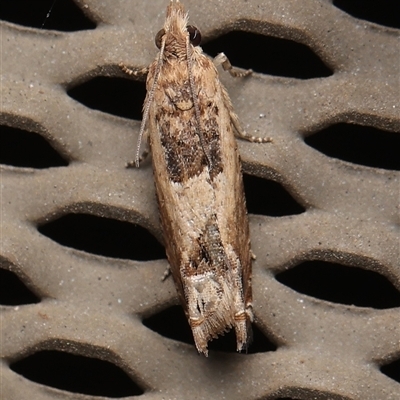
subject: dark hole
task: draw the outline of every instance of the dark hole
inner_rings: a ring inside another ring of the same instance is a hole
[[[143,320],[143,325],[165,337],[195,346],[191,330],[183,310],[181,306],[172,306],[155,315]],[[209,350],[216,351],[236,353],[236,339],[234,329],[229,332],[210,342],[208,346]],[[251,354],[276,350],[276,346],[267,339],[257,327],[253,323],[253,340],[249,347],[247,352]]]
[[[396,28],[400,28],[400,4],[399,0],[382,0],[378,1],[374,0],[333,0],[333,5],[346,12],[354,17],[390,27]]]
[[[59,154],[43,137],[38,134],[11,127],[0,125],[0,163],[20,167],[27,167],[41,169],[53,167],[67,166],[68,164]]]
[[[36,353],[10,365],[12,370],[30,380],[45,385],[70,392],[98,396],[117,398],[144,394],[142,389],[131,380],[125,372],[110,362],[101,360],[63,352],[50,350],[45,350]]]
[[[121,78],[97,77],[69,90],[68,95],[88,107],[115,115],[136,120],[141,120],[142,116],[142,109],[146,93],[145,84],[142,82]]]
[[[297,398],[297,399],[294,397],[289,397],[281,398],[283,397],[279,397],[274,400],[298,400],[301,398]]]
[[[400,170],[400,159],[399,155],[400,143],[400,137],[399,133],[394,133],[371,127],[343,123],[339,123],[331,126],[312,135],[307,137],[305,141],[308,145],[329,156],[365,166],[393,170]]]
[[[276,400],[303,400],[307,399],[308,400],[312,400],[316,399],[315,394],[315,390],[306,388],[294,387],[285,387],[281,389],[285,394],[289,394],[291,397],[272,397]],[[351,400],[351,398],[342,394],[339,395],[332,393],[332,391],[327,392],[320,389],[318,391],[318,399],[325,400]]]
[[[91,253],[109,257],[145,261],[166,258],[164,249],[156,239],[145,229],[135,224],[84,214],[68,214],[56,220],[43,225],[38,228],[39,232],[62,245],[85,251]]]
[[[280,282],[298,292],[324,300],[342,304],[379,309],[386,309],[400,306],[400,294],[390,282],[383,276],[375,272],[355,267],[351,267],[320,261],[307,261],[289,270],[276,275],[276,279]]]
[[[40,299],[27,288],[24,283],[20,280],[16,274],[10,271],[0,268],[0,305],[12,306],[39,303]]]
[[[234,66],[246,69],[252,69],[257,72],[272,75],[305,79],[324,77],[332,75],[332,72],[310,48],[304,45],[288,40],[251,33],[246,32],[232,31],[216,39],[201,45],[206,53],[214,57],[220,52],[224,52]]]
[[[0,9],[0,19],[26,26],[36,28],[41,28],[50,30],[67,31],[76,31],[94,29],[97,25],[87,18],[79,7],[71,0],[15,0],[10,1],[2,1]]]
[[[305,209],[297,203],[283,187],[276,182],[249,175],[245,174],[243,175],[246,197],[246,201],[248,212],[254,214],[258,214],[270,216],[283,216],[303,213]]]
[[[179,341],[190,344],[194,344],[192,333],[183,310],[181,306],[172,306],[150,317],[143,320],[143,324],[147,327],[163,336]]]
[[[400,360],[395,360],[395,361],[389,364],[385,365],[380,368],[381,372],[390,378],[400,383]]]

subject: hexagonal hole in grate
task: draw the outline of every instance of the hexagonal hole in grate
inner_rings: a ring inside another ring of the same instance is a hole
[[[124,371],[110,362],[90,357],[53,350],[43,350],[10,364],[11,370],[34,382],[66,391],[86,395],[116,398],[141,395],[145,392],[134,382],[130,378]]]
[[[165,337],[195,346],[192,333],[182,307],[180,306],[172,306],[158,313],[142,320],[143,324],[150,329]],[[249,354],[272,351],[275,351],[277,347],[265,337],[265,336],[253,323],[253,339],[247,351]],[[210,342],[208,347],[210,351],[236,353],[236,337],[233,329],[224,335]]]
[[[338,395],[329,391],[319,390],[297,387],[284,387],[276,391],[275,396],[269,397],[274,400],[354,400],[353,397],[350,397],[342,395]],[[285,393],[285,397],[281,397],[279,396],[282,392]],[[289,395],[291,397],[286,397]]]
[[[203,50],[214,58],[219,52],[224,52],[234,66],[246,69],[251,69],[257,72],[272,75],[302,79],[308,79],[331,76],[333,73],[311,49],[304,45],[290,40],[277,38],[248,32],[238,31],[232,31],[202,45]]]
[[[339,123],[324,129],[305,138],[305,143],[330,157],[336,158],[356,164],[372,167],[393,170],[400,170],[400,160],[398,148],[400,150],[400,137],[399,133],[395,133],[368,126],[344,123]]]
[[[381,309],[400,307],[400,292],[389,282],[387,278],[375,272],[356,267],[350,267],[334,263],[322,261],[306,261],[286,271],[277,274],[276,279],[281,283],[300,293],[327,301],[342,304]]]
[[[15,273],[2,267],[0,269],[0,305],[8,306],[12,306],[32,304],[39,303],[40,299],[31,291]]]
[[[289,193],[278,183],[273,181],[246,174],[243,175],[243,176],[247,208],[249,213],[271,216],[281,216],[299,214],[305,212],[305,209],[293,199]]]
[[[64,246],[70,247],[87,252],[108,257],[126,259],[146,261],[166,258],[163,246],[145,229],[141,226],[126,222],[87,214],[68,214],[58,219],[38,227],[39,232]]]
[[[0,9],[0,19],[25,26],[36,28],[47,29],[70,32],[83,30],[94,29],[97,25],[86,17],[80,8],[71,0],[56,1],[54,0],[14,0],[2,2]]]
[[[0,125],[0,163],[7,165],[40,169],[55,167],[60,167],[67,166],[68,162],[39,134],[8,126]]]
[[[398,359],[394,361],[385,365],[381,366],[380,371],[385,375],[399,383],[400,383],[400,359]]]
[[[141,82],[130,79],[103,77],[97,77],[72,88],[67,91],[68,95],[77,101],[92,109],[99,110],[114,115],[137,120],[141,120],[142,116],[142,109],[146,93],[145,84]]]
[[[338,8],[351,15],[351,16],[369,21],[386,26],[396,28],[400,28],[400,2],[397,0],[388,0],[377,2],[374,0],[354,0],[350,1],[346,0],[333,0],[332,4]]]

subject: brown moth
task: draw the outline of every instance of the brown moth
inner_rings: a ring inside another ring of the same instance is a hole
[[[171,0],[168,7],[164,28],[156,35],[156,42],[159,52],[157,59],[147,68],[135,72],[122,65],[124,72],[132,75],[147,74],[147,94],[143,109],[143,116],[135,165],[139,167],[139,162],[148,152],[139,158],[141,136],[149,140],[152,157],[156,190],[167,255],[176,287],[190,325],[198,351],[208,356],[208,342],[234,327],[236,335],[238,352],[246,348],[251,338],[252,307],[250,238],[239,154],[234,134],[251,141],[263,142],[268,140],[255,138],[242,131],[226,89],[222,86],[214,63],[199,47],[200,34],[196,27],[188,25],[188,16],[179,0]],[[214,61],[220,64],[234,76],[244,76],[251,72],[236,73],[224,55],[220,54]]]

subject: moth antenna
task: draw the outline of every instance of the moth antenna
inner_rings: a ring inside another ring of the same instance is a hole
[[[190,46],[190,39],[188,33],[186,43],[186,47],[188,70],[189,84],[191,89],[197,125],[198,126],[197,133],[198,134],[201,146],[205,154],[210,169],[212,168],[212,164],[210,155],[209,151],[205,148],[205,142],[202,129],[201,130],[200,110],[198,102],[198,98],[196,92],[196,88],[193,77],[192,72],[192,67],[193,61],[191,57],[192,54]]]
[[[149,110],[154,97],[154,93],[158,80],[159,75],[160,73],[165,45],[166,40],[164,35],[162,39],[159,55],[156,68],[154,80],[148,95],[148,99],[145,105],[143,113],[142,121],[140,129],[137,143],[137,147],[135,159],[135,165],[138,169],[140,160],[140,148],[141,142],[145,128],[149,113]]]

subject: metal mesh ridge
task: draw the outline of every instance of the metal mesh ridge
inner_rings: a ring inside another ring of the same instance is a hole
[[[1,332],[0,399],[65,399],[93,397],[64,391],[30,381],[10,369],[11,363],[42,350],[58,350],[108,361],[123,369],[143,390],[142,399],[361,399],[400,399],[400,384],[379,371],[381,366],[400,358],[400,308],[378,309],[341,305],[301,294],[276,281],[275,275],[308,260],[321,260],[378,272],[400,290],[399,246],[399,172],[361,166],[329,157],[306,145],[303,138],[331,124],[343,122],[369,126],[392,132],[400,132],[399,97],[399,31],[353,18],[333,6],[329,1],[183,1],[192,22],[201,29],[204,38],[239,30],[289,39],[309,46],[334,73],[328,77],[305,80],[279,78],[258,73],[243,81],[221,75],[243,124],[250,133],[273,137],[273,144],[238,143],[246,173],[278,182],[307,210],[299,215],[276,217],[250,215],[252,247],[257,258],[253,265],[254,308],[257,328],[277,346],[276,351],[242,354],[212,352],[208,359],[198,356],[194,347],[162,336],[143,326],[142,319],[178,302],[172,280],[160,281],[167,264],[165,260],[143,262],[102,257],[62,246],[38,232],[37,226],[70,213],[85,213],[139,224],[161,240],[150,163],[137,170],[126,170],[125,163],[132,158],[140,123],[87,108],[67,95],[68,89],[97,76],[123,76],[116,66],[121,62],[138,67],[150,64],[156,53],[153,37],[163,23],[167,1],[75,1],[97,26],[94,30],[65,33],[33,29],[6,22],[1,23],[1,124],[41,134],[69,163],[67,167],[40,169],[1,166],[1,266],[14,272],[41,300],[36,304],[1,308]]]

